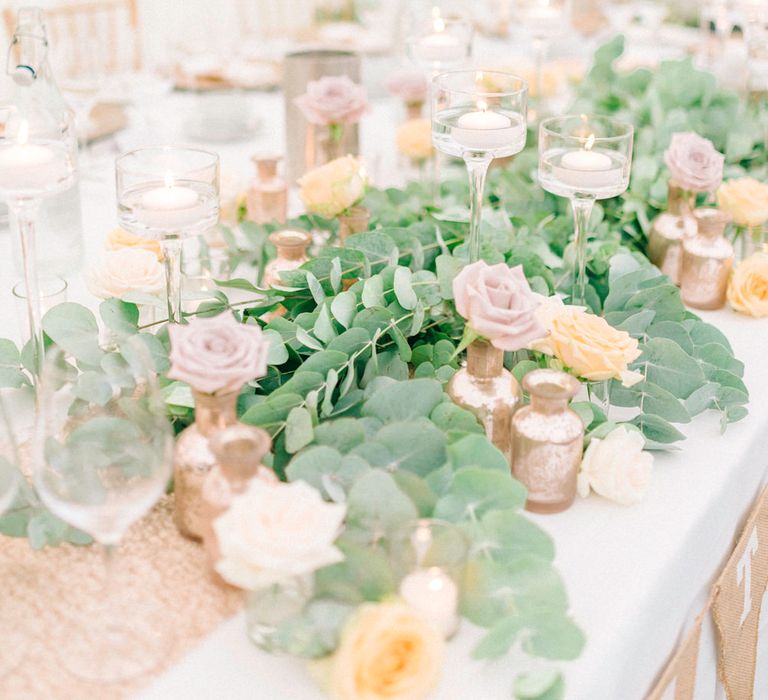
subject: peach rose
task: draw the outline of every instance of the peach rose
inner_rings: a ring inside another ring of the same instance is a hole
[[[431,157],[433,152],[431,120],[427,119],[414,119],[405,122],[397,129],[396,138],[398,148],[404,155],[414,160],[425,160]]]
[[[515,351],[523,348],[536,339],[545,336],[545,330],[536,319],[537,300],[527,282],[521,264],[511,269],[504,262],[490,266],[482,260],[464,267],[453,280],[453,293],[457,312],[464,318],[472,331],[491,342],[494,346],[506,351]]]
[[[162,261],[163,257],[160,244],[158,240],[145,238],[131,233],[119,227],[110,232],[105,243],[106,250],[117,250],[125,248],[142,248],[155,254],[158,260]]]
[[[361,159],[348,155],[311,170],[298,180],[300,187],[300,196],[308,210],[326,218],[333,218],[359,202],[364,195],[367,182],[366,174]]]
[[[600,495],[623,505],[631,505],[640,501],[647,491],[653,466],[653,456],[644,450],[645,440],[640,432],[619,426],[602,439],[593,438],[584,455],[578,480],[578,489],[581,496],[586,497],[591,489]]]
[[[717,195],[718,205],[731,216],[735,224],[742,226],[759,226],[768,221],[768,185],[749,177],[744,177],[730,180],[722,184],[718,190]]]
[[[768,254],[761,252],[757,252],[739,264],[735,269],[729,281],[727,296],[729,303],[735,310],[754,317],[763,317],[768,316]]]
[[[595,381],[607,380],[613,378],[620,379],[625,386],[630,386],[642,380],[642,374],[628,370],[628,365],[641,355],[637,339],[631,337],[629,333],[613,328],[605,319],[577,308],[565,306],[562,313],[555,315],[551,320],[550,334],[546,341],[554,354],[563,364],[584,379]]]
[[[423,700],[436,685],[440,676],[445,644],[441,634],[417,611],[400,601],[369,603],[361,605],[343,632],[339,646],[332,662],[329,691],[334,700]]]

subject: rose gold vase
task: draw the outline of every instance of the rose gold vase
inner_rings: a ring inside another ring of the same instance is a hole
[[[459,406],[472,412],[482,424],[487,436],[511,463],[512,445],[510,429],[512,416],[521,402],[521,390],[513,375],[503,367],[503,351],[486,342],[477,340],[468,347],[466,365],[456,372],[448,383],[447,392],[452,400]]]
[[[339,225],[338,234],[339,241],[343,246],[348,236],[367,231],[369,227],[371,216],[371,210],[365,207],[356,206],[350,208],[345,212],[337,217]]]
[[[256,157],[252,159],[256,166],[257,173],[246,195],[246,216],[248,220],[260,224],[274,222],[285,223],[287,216],[287,185],[285,180],[279,176],[277,169],[281,156],[271,156],[269,157]]]
[[[174,521],[181,534],[188,538],[198,540],[202,539],[204,522],[202,490],[206,478],[217,462],[210,448],[210,441],[218,431],[237,423],[236,412],[236,404],[239,391],[233,391],[218,395],[198,392],[193,389],[195,401],[195,422],[180,433],[177,439],[174,452],[174,476],[175,502]]]
[[[681,295],[683,302],[694,308],[703,309],[717,309],[725,306],[728,280],[733,265],[734,255],[733,245],[723,235],[730,218],[723,212],[714,208],[699,208],[693,213],[699,228],[696,236],[683,242],[681,282]]]
[[[262,459],[271,449],[271,439],[268,433],[262,429],[240,423],[216,432],[210,441],[210,449],[217,462],[206,476],[202,490],[202,536],[212,577],[219,585],[227,585],[225,581],[216,573],[214,567],[220,556],[218,543],[213,527],[213,521],[230,507],[233,497],[245,491],[252,478],[267,478],[276,479],[273,472],[262,464]]]
[[[572,376],[556,370],[540,369],[528,373],[523,380],[523,387],[530,396],[531,404],[517,411],[512,420],[513,451],[512,474],[528,488],[527,510],[542,513],[554,513],[567,509],[575,499],[578,471],[583,451],[584,426],[578,415],[568,407],[569,400],[580,390],[579,382]]]
[[[269,240],[277,248],[277,257],[268,263],[265,268],[263,284],[269,286],[280,283],[279,272],[287,270],[292,270],[299,267],[309,259],[306,251],[312,240],[310,233],[297,229],[285,229],[273,233],[269,236]]]
[[[682,255],[682,241],[687,238],[692,238],[696,233],[696,224],[691,215],[693,200],[693,196],[686,193],[670,180],[668,186],[668,199],[667,210],[656,216],[652,222],[648,240],[648,258],[677,285],[679,285],[680,272]]]

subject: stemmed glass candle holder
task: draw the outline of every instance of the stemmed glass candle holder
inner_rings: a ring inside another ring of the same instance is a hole
[[[406,45],[407,52],[412,61],[426,70],[433,76],[451,67],[458,67],[469,59],[472,49],[473,27],[470,21],[462,16],[442,13],[439,6],[435,4],[428,15],[411,12],[408,18]]]
[[[0,199],[6,200],[10,211],[16,216],[20,238],[30,340],[37,374],[41,370],[43,359],[43,340],[39,286],[36,267],[35,230],[39,206],[43,199],[63,191],[72,185],[76,168],[77,142],[70,124],[59,124],[43,115],[33,115],[28,119],[20,113],[16,113],[5,125],[4,133],[0,134]]]
[[[526,137],[527,83],[515,75],[500,72],[470,70],[444,73],[434,77],[431,100],[432,110],[432,142],[439,151],[464,160],[468,170],[470,186],[470,211],[469,258],[472,263],[479,258],[480,250],[479,230],[485,181],[491,160],[517,154],[524,148]]]
[[[539,159],[538,174],[540,185],[547,191],[570,200],[575,222],[575,257],[574,282],[571,297],[572,303],[585,304],[587,283],[586,262],[588,225],[595,200],[618,196],[627,189],[630,174],[633,140],[633,127],[629,124],[601,116],[573,115],[546,119],[541,122],[539,130]]]
[[[122,227],[140,236],[159,240],[164,256],[169,323],[181,323],[181,253],[183,238],[203,233],[217,223],[219,215],[219,159],[216,154],[199,149],[176,147],[152,147],[135,150],[117,158],[116,165],[118,218]]]

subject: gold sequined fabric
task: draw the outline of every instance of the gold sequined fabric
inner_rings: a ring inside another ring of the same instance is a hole
[[[20,664],[0,681],[0,699],[7,700],[67,699],[72,700],[115,700],[129,697],[178,660],[199,641],[240,608],[243,599],[239,591],[217,587],[207,573],[205,555],[201,545],[184,538],[177,531],[172,521],[173,496],[164,498],[146,517],[132,527],[116,555],[114,586],[129,590],[140,600],[154,604],[173,633],[174,641],[171,650],[151,674],[126,683],[114,685],[96,685],[79,680],[63,668],[57,656],[57,634],[86,602],[101,594],[103,579],[102,553],[97,546],[82,547],[67,545],[34,552],[25,540],[0,536],[0,593],[5,599],[3,607],[17,620],[3,620],[0,635],[15,634],[21,639],[24,656]]]

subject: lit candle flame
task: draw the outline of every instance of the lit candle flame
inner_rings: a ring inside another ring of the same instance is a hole
[[[435,33],[441,33],[445,31],[445,22],[442,18],[438,17],[433,20],[433,28]]]
[[[477,109],[482,112],[483,112],[487,111],[488,107],[487,103],[483,100],[479,100],[477,103]]]
[[[584,149],[588,151],[591,150],[595,142],[595,136],[593,132],[587,139]]]
[[[429,572],[431,577],[428,583],[428,588],[433,591],[439,591],[445,588],[445,580],[441,570],[439,567],[430,567]]]
[[[24,120],[19,124],[18,135],[18,142],[20,145],[24,145],[27,143],[29,134],[29,126],[28,121]]]
[[[174,180],[173,176],[171,172],[167,172],[165,175],[164,179],[164,183],[167,188],[170,188],[174,186]]]

